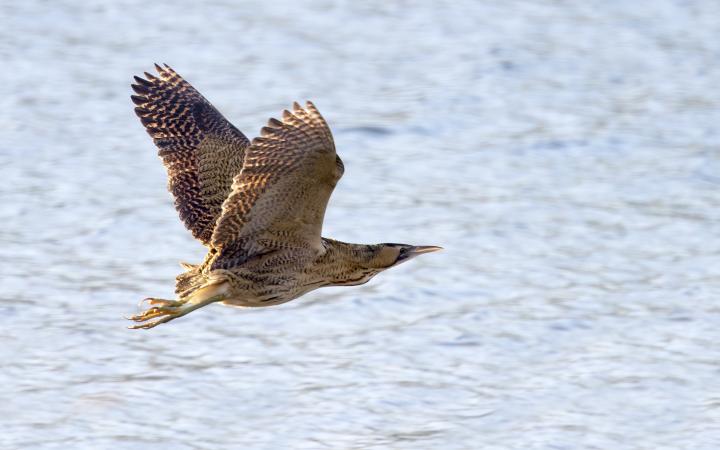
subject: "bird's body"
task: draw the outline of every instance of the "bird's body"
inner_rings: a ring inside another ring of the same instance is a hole
[[[176,208],[186,226],[209,250],[205,260],[199,265],[182,264],[186,271],[177,277],[176,300],[146,299],[152,307],[131,319],[140,323],[131,328],[151,328],[213,302],[246,307],[269,306],[287,302],[319,287],[362,284],[381,271],[419,254],[440,249],[436,247],[418,247],[401,244],[350,244],[321,237],[322,222],[329,197],[344,171],[343,163],[337,155],[331,133],[325,121],[312,103],[308,102],[304,108],[295,103],[292,112],[284,111],[282,120],[271,119],[251,143],[188,83],[167,66],[157,68],[159,77],[146,73],[146,79],[137,77],[132,100],[138,106],[134,109],[159,149],[159,153],[168,171],[169,189],[175,197]]]

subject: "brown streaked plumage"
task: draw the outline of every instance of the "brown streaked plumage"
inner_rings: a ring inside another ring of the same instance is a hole
[[[345,243],[321,237],[322,224],[329,197],[344,171],[343,163],[337,155],[329,126],[311,102],[302,107],[295,102],[291,111],[283,111],[282,120],[271,119],[251,143],[198,92],[167,65],[156,67],[159,77],[145,72],[145,78],[135,77],[133,101],[136,113],[159,149],[159,153],[168,171],[169,189],[173,194],[180,217],[194,236],[210,249],[201,265],[182,264],[186,271],[176,279],[176,300],[149,298],[150,309],[129,318],[138,323],[130,328],[152,328],[215,301],[234,306],[257,307],[285,303],[319,287],[363,284],[380,272],[420,254],[435,251],[441,247],[398,244],[361,245]]]
[[[175,205],[181,219],[196,238],[208,246],[223,202],[229,193],[232,180],[242,167],[244,151],[249,145],[248,139],[230,123],[199,93],[168,66],[156,66],[159,77],[145,72],[146,79],[135,76],[136,83],[132,87],[137,94],[130,97],[136,105],[135,111],[159,150],[159,154],[168,172],[168,187],[175,197]]]

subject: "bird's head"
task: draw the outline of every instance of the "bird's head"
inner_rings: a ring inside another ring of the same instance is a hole
[[[333,275],[328,285],[337,286],[347,286],[364,284],[376,275],[385,270],[398,265],[422,254],[441,250],[443,247],[433,246],[417,246],[405,244],[387,243],[371,245],[355,244],[350,244],[324,239],[329,246],[330,251],[337,255],[330,260],[332,265],[339,270],[333,270]]]

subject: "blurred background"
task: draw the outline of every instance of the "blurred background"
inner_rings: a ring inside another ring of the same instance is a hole
[[[720,93],[720,2],[671,0],[360,2],[117,1],[105,4],[34,1],[0,3],[0,224],[0,448],[63,449],[716,449],[720,438],[720,227]],[[330,202],[323,235],[355,243],[399,242],[442,245],[447,249],[384,273],[363,287],[319,290],[289,304],[260,310],[233,310],[215,304],[150,332],[126,330],[122,316],[137,312],[137,301],[147,296],[171,297],[180,260],[200,262],[204,251],[178,221],[156,150],[135,116],[129,97],[131,76],[152,69],[153,62],[169,63],[249,137],[294,100],[312,99],[329,122],[347,169]]]

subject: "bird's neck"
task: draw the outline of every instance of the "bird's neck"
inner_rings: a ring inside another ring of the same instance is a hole
[[[323,238],[323,242],[326,249],[325,253],[317,262],[318,273],[323,276],[328,285],[338,286],[363,284],[386,267],[381,259],[382,253],[382,245],[371,245],[347,243]]]
[[[375,245],[355,244],[324,238],[322,239],[326,250],[323,256],[335,261],[344,261],[351,265],[356,265],[362,267],[370,264],[376,251]]]

